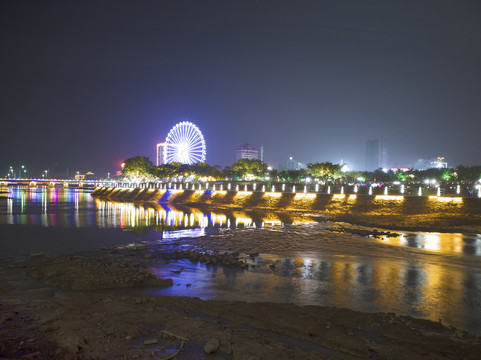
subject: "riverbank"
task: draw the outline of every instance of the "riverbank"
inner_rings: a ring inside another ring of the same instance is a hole
[[[180,204],[204,209],[212,207],[245,210],[253,210],[257,209],[292,212],[313,213],[333,221],[339,221],[366,226],[397,230],[418,231],[472,233],[481,233],[481,198],[471,198],[412,196],[383,196],[332,194],[279,193],[243,191],[223,191],[144,189],[98,188],[91,193],[94,198],[103,199],[111,201],[129,201],[139,203],[164,203],[176,205]]]
[[[299,248],[305,253],[324,247],[336,253],[342,239],[349,235],[358,242],[358,230],[336,224],[324,245],[312,240],[317,228],[293,226],[290,232],[277,232],[282,229],[228,232],[222,236],[185,239],[181,241],[143,242],[70,255],[50,256],[35,254],[23,261],[5,257],[0,263],[0,358],[69,359],[129,359],[134,358],[191,359],[208,357],[214,359],[287,359],[294,358],[317,359],[333,358],[422,359],[477,359],[481,350],[481,338],[447,325],[443,320],[431,321],[387,313],[367,313],[331,306],[303,306],[290,303],[205,300],[193,297],[152,296],[160,290],[178,287],[195,288],[195,283],[180,284],[168,278],[181,278],[184,270],[169,267],[170,261],[183,259],[193,264],[201,264],[212,271],[231,271],[240,275],[253,269],[275,273],[284,272],[280,262],[255,262],[257,258],[275,249],[276,253],[289,252]],[[373,241],[362,244],[370,252],[379,245]],[[166,269],[160,279],[153,275],[157,266]],[[399,251],[392,251],[392,257]]]

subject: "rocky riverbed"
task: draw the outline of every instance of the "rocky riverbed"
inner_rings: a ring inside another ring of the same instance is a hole
[[[326,247],[334,250],[342,236],[351,236],[357,239],[396,235],[395,233],[336,223],[322,225],[302,227],[276,228],[266,231],[227,231],[217,236],[183,239],[181,249],[178,241],[143,242],[95,251],[59,256],[32,255],[26,259],[2,258],[0,269],[0,357],[7,359],[230,359],[353,359],[364,358],[387,359],[478,359],[481,352],[481,338],[437,321],[431,321],[388,313],[366,313],[330,306],[301,306],[290,303],[202,300],[198,298],[148,295],[149,291],[173,286],[171,278],[160,279],[153,275],[152,266],[180,259],[211,266],[250,271],[257,257],[274,249],[278,253],[301,249],[305,251]],[[331,240],[323,244],[312,240],[316,230]],[[266,271],[277,272],[276,263],[266,263]],[[325,235],[326,227],[333,231]]]

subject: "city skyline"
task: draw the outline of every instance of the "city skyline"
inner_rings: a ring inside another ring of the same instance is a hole
[[[155,163],[153,146],[177,122],[190,121],[201,127],[209,149],[206,162],[213,165],[228,166],[237,147],[244,143],[263,144],[265,162],[275,167],[292,156],[304,162],[331,161],[337,163],[342,159],[354,169],[365,169],[365,141],[389,137],[389,166],[408,166],[420,158],[428,159],[443,155],[451,166],[480,164],[480,151],[476,145],[481,128],[479,101],[481,90],[481,48],[477,39],[481,26],[478,20],[481,5],[473,0],[458,3],[409,1],[394,5],[379,1],[367,3],[351,1],[322,2],[250,1],[227,3],[220,1],[150,2],[133,3],[128,1],[71,3],[5,1],[0,4],[3,80],[0,86],[2,131],[0,171],[22,165],[39,172],[56,166],[76,171],[113,172],[124,159],[138,155],[147,156]]]

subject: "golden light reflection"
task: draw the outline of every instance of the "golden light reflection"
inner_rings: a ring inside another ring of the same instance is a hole
[[[282,193],[278,192],[266,192],[265,191],[264,196],[271,197],[273,197],[278,198],[282,196]]]
[[[279,220],[266,219],[265,221],[263,218],[262,222],[265,224],[263,225],[278,226],[282,225],[282,222]]]
[[[392,201],[402,201],[404,200],[404,196],[400,195],[376,195],[375,197],[375,201],[381,200]]]
[[[356,200],[357,199],[357,195],[353,194],[349,195],[348,201],[349,200]]]
[[[345,199],[345,196],[347,195],[343,194],[333,194],[332,199],[333,200],[341,200]]]
[[[211,216],[213,225],[217,225],[222,226],[227,222],[227,216],[224,214],[220,214],[212,213]]]
[[[463,201],[462,197],[450,197],[432,196],[427,197],[431,200],[435,200],[439,202],[450,203],[448,202],[458,203],[462,203]]]
[[[310,193],[296,193],[295,197],[293,198],[296,200],[306,199],[307,200],[311,200],[316,198],[316,194]]]
[[[443,253],[444,254],[462,254],[465,250],[464,245],[463,234],[459,233],[408,233],[406,234],[402,234],[397,237],[388,237],[386,236],[381,239],[376,239],[384,244],[395,246],[399,246],[415,248],[425,250]]]
[[[182,193],[185,191],[182,189],[172,189],[174,190],[170,190],[171,194],[175,194]]]
[[[227,194],[227,191],[221,190],[223,191],[219,190],[219,191],[217,190],[213,192],[213,195],[223,195],[223,196]]]
[[[236,228],[239,224],[243,224],[244,227],[249,227],[252,223],[252,218],[248,218],[238,217],[239,218],[235,218],[236,222]]]
[[[236,196],[249,196],[253,194],[253,192],[251,191],[238,191],[236,194]]]
[[[424,248],[428,250],[437,251],[439,251],[441,249],[440,240],[439,234],[427,234],[425,237],[424,244]]]

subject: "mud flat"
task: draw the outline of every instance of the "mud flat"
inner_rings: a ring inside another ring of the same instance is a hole
[[[251,259],[270,249],[275,236],[259,241],[253,238],[249,241],[249,232],[236,232],[230,239],[188,239],[181,242],[193,245],[187,250],[160,248],[154,243],[144,243],[70,255],[48,257],[41,254],[32,254],[26,261],[3,257],[0,267],[0,357],[8,359],[20,358],[35,359],[257,359],[478,359],[481,352],[481,338],[464,331],[436,322],[388,313],[366,313],[334,307],[308,306],[272,302],[252,303],[233,301],[202,300],[197,298],[146,295],[149,291],[172,286],[172,280],[156,278],[150,270],[150,266],[181,258],[196,262],[212,263],[218,266],[245,269]],[[311,247],[309,239],[300,237],[299,241]],[[295,246],[286,242],[286,246]]]

